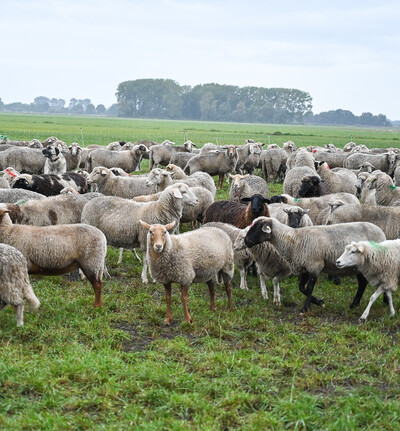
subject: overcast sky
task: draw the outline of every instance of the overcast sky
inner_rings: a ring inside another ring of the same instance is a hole
[[[116,102],[115,93],[119,82],[143,78],[172,78],[181,85],[193,85],[211,82],[244,86],[296,88],[311,93],[314,113],[338,108],[347,109],[359,116],[362,112],[383,113],[391,120],[400,120],[400,0],[394,0],[298,0],[248,1],[190,0],[0,0],[1,26],[0,42],[2,61],[0,69],[0,96],[5,104],[17,101],[29,103],[37,96],[64,98],[68,104],[70,98],[90,98],[95,105],[102,103],[107,107]]]

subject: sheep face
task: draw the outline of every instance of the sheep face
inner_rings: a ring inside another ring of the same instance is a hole
[[[163,252],[166,243],[170,241],[169,235],[169,231],[175,226],[175,221],[166,225],[162,225],[158,224],[151,225],[139,219],[139,223],[148,230],[147,240],[148,242],[148,248],[158,254]]]
[[[318,193],[318,188],[321,181],[318,177],[314,176],[307,176],[302,179],[301,184],[299,191],[299,196],[302,197],[312,197],[317,195]]]
[[[286,203],[286,199],[283,196],[279,195],[274,195],[276,196],[272,196],[269,198],[269,202],[270,204],[279,203]]]
[[[192,206],[197,206],[199,202],[195,194],[190,190],[189,186],[183,183],[178,183],[168,187],[166,190],[170,187],[174,189],[173,196],[177,199],[182,199],[182,201],[185,205]]]
[[[72,143],[68,149],[71,154],[71,155],[75,156],[81,152],[82,150],[78,143]]]
[[[263,214],[265,215],[266,209],[269,214],[268,207],[265,209],[266,205],[264,204],[268,204],[270,201],[259,194],[255,194],[249,198],[244,198],[243,197],[242,202],[250,202],[250,208],[251,212],[254,217],[257,217]]]
[[[248,231],[244,240],[246,247],[250,248],[254,246],[263,242],[271,240],[272,234],[272,226],[273,222],[271,218],[265,217],[259,217],[253,222]]]
[[[18,177],[14,182],[13,181],[12,188],[18,188],[27,190],[31,190],[32,188],[31,183],[26,178],[22,177]]]
[[[89,184],[101,182],[108,177],[115,176],[109,169],[102,167],[97,167],[93,169],[93,170],[87,178],[87,183]]]
[[[309,209],[305,210],[299,207],[294,207],[292,208],[283,208],[283,210],[288,216],[288,225],[292,228],[298,228],[300,225],[302,218],[304,215],[309,213],[310,211]]]
[[[363,244],[355,242],[353,242],[346,246],[344,252],[336,261],[336,266],[341,269],[342,268],[355,266],[362,265],[364,261],[364,254],[365,248]]]
[[[149,174],[146,181],[146,185],[149,187],[153,185],[160,185],[164,180],[165,176],[170,176],[173,174],[171,173],[159,168],[154,168]]]

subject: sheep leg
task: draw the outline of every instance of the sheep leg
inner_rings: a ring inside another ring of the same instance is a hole
[[[94,307],[97,308],[102,306],[102,281],[94,277],[90,278],[88,276],[88,278],[91,283],[94,290],[95,296],[95,298]]]
[[[147,269],[148,264],[147,263],[147,259],[146,254],[143,254],[143,266],[141,275],[142,283],[144,284],[148,284]]]
[[[368,316],[372,305],[375,301],[384,291],[385,290],[381,287],[379,287],[374,293],[371,297],[369,302],[365,310],[359,319],[360,324],[361,323],[364,323],[366,320]]]
[[[239,268],[240,278],[240,289],[245,290],[249,290],[248,288],[246,274],[246,269],[244,268]]]
[[[210,310],[214,311],[215,309],[215,286],[212,280],[210,280],[206,282],[209,290],[210,300]]]
[[[17,327],[19,327],[23,326],[24,322],[23,323],[24,305],[23,303],[14,307],[15,309],[17,323]]]
[[[367,281],[364,276],[360,273],[357,276],[358,284],[358,288],[355,296],[350,306],[351,309],[356,307],[360,305],[360,302],[366,288],[368,282]]]
[[[218,188],[221,189],[223,185],[224,178],[224,174],[219,174],[219,177]]]
[[[193,323],[190,315],[189,312],[187,304],[187,297],[189,286],[190,285],[181,285],[181,300],[184,311],[184,316],[185,322]]]
[[[119,257],[117,263],[117,265],[120,265],[122,262],[124,248],[119,248]]]
[[[304,273],[299,276],[299,284],[298,286],[301,293],[303,293],[303,295],[307,296],[307,291],[305,287],[307,282],[309,278],[309,273]],[[311,297],[311,303],[321,306],[324,304],[324,301],[315,297],[312,294]]]
[[[279,277],[274,277],[272,281],[273,282],[274,292],[274,297],[273,301],[274,305],[280,306],[281,305],[280,294]]]
[[[393,317],[395,315],[395,311],[393,305],[392,296],[392,292],[389,290],[385,292],[385,295],[388,300],[388,303],[390,311],[390,317]]]
[[[225,285],[225,289],[227,294],[229,307],[230,311],[233,312],[234,310],[233,302],[232,299],[232,295],[230,283],[229,281],[228,281],[224,283]]]
[[[313,297],[312,294],[314,288],[318,277],[314,274],[309,274],[307,285],[306,294],[307,296],[304,305],[300,311],[302,313],[309,311],[311,303],[316,303],[317,305],[321,305],[323,304],[323,300]],[[316,302],[315,302],[311,299],[314,298]]]
[[[172,289],[171,287],[171,283],[167,283],[169,284],[164,284],[166,301],[167,306],[166,317],[164,320],[164,322],[166,325],[170,325],[172,317],[171,308],[171,293]]]
[[[267,300],[268,298],[268,293],[266,287],[265,275],[261,273],[260,274],[260,286],[263,299]]]

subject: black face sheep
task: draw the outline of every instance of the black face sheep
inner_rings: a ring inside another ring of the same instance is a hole
[[[258,194],[256,194],[249,198],[242,199],[243,202],[249,202],[247,206],[238,202],[223,200],[215,202],[209,206],[205,212],[203,224],[210,222],[220,222],[229,223],[237,227],[242,229],[251,224],[254,219],[260,216],[268,216],[270,215],[268,207],[269,200]]]
[[[214,279],[224,283],[228,298],[230,311],[233,311],[233,306],[230,283],[234,273],[232,244],[228,235],[220,229],[211,227],[203,227],[197,230],[177,235],[170,235],[168,231],[173,228],[174,222],[167,225],[152,225],[140,220],[141,225],[148,230],[147,237],[147,249],[146,253],[149,264],[151,276],[155,281],[164,285],[166,296],[167,310],[165,322],[168,326],[172,320],[171,305],[171,283],[178,283],[181,287],[181,298],[186,322],[191,322],[191,317],[188,310],[187,301],[188,289],[192,283],[206,282],[208,286],[210,295],[210,309],[214,311]]]
[[[301,312],[309,311],[311,303],[322,306],[324,302],[312,295],[314,287],[320,273],[325,271],[328,275],[339,276],[357,274],[359,284],[357,293],[351,306],[358,306],[367,283],[364,277],[355,268],[337,269],[336,260],[350,238],[357,240],[369,240],[379,242],[386,239],[381,229],[370,223],[363,222],[349,223],[327,226],[312,226],[299,229],[294,229],[281,223],[276,219],[265,217],[260,217],[254,221],[245,238],[245,243],[248,248],[268,240],[275,247],[279,254],[289,262],[292,274],[299,275],[299,290],[307,297]]]
[[[308,175],[303,177],[301,181],[301,185],[298,194],[301,197],[307,197],[305,198],[313,197],[317,197],[329,194],[330,192],[325,185],[323,181],[319,176],[313,175]]]
[[[378,288],[371,297],[368,305],[358,321],[365,322],[369,314],[372,305],[381,294],[385,293],[389,303],[390,316],[394,316],[395,312],[392,300],[392,292],[396,291],[400,278],[400,267],[399,263],[400,247],[400,239],[389,240],[378,243],[369,241],[361,241],[353,242],[345,247],[344,253],[337,259],[336,264],[337,268],[355,267],[365,277],[369,284]]]
[[[23,326],[24,300],[26,299],[31,308],[36,311],[39,307],[40,303],[33,291],[29,279],[26,260],[20,251],[13,247],[5,244],[0,244],[0,311],[8,304],[12,305],[15,309],[17,326]]]
[[[95,307],[100,307],[102,303],[101,296],[103,269],[107,248],[106,238],[100,230],[92,226],[81,224],[47,226],[43,227],[23,225],[13,225],[7,211],[0,208],[0,241],[16,248],[23,254],[27,262],[29,274],[52,275],[60,275],[80,269],[91,283],[95,293]]]

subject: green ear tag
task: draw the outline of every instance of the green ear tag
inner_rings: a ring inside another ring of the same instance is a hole
[[[294,202],[301,202],[301,199],[295,198],[294,197]]]
[[[22,200],[18,202],[15,204],[18,206],[20,206],[27,202],[27,200]]]
[[[391,190],[398,188],[395,186],[390,185],[390,189],[393,189]]]

